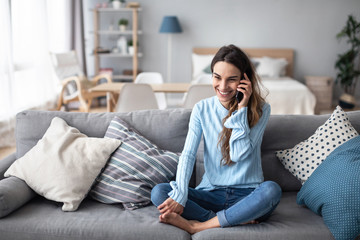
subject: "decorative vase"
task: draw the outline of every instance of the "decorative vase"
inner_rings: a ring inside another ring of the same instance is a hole
[[[339,99],[339,105],[344,109],[353,109],[355,106],[356,101],[354,96],[346,93],[345,93],[341,95]]]
[[[117,44],[117,46],[119,50],[119,53],[123,54],[127,54],[127,41],[125,37],[123,36],[122,36],[118,39]]]
[[[113,2],[112,0],[112,5],[114,9],[119,9],[121,6],[121,2],[118,0],[114,0]]]

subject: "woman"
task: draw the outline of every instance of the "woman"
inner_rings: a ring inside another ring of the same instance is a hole
[[[159,184],[153,188],[151,196],[153,202],[158,208],[161,214],[159,218],[161,222],[168,223],[183,229],[192,234],[209,228],[233,226],[248,223],[255,223],[266,220],[271,214],[281,199],[281,188],[274,182],[268,181],[263,183],[263,174],[261,166],[261,156],[260,149],[263,135],[270,113],[270,105],[266,103],[260,94],[259,81],[252,64],[247,55],[234,45],[229,45],[221,48],[212,60],[211,67],[214,88],[216,96],[200,101],[194,107],[190,119],[188,133],[180,159],[177,171],[176,182]],[[204,139],[204,163],[205,171],[201,183],[194,189],[188,187],[194,164],[197,151],[202,135]],[[237,100],[236,95],[237,91],[242,93],[242,99]]]

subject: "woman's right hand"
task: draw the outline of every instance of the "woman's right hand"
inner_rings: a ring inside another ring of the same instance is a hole
[[[244,73],[244,77],[245,79],[240,80],[240,84],[237,87],[237,91],[239,91],[243,93],[243,98],[239,104],[238,105],[238,109],[239,111],[242,107],[246,107],[248,104],[249,99],[252,94],[252,86],[251,82],[246,73]]]
[[[173,212],[179,214],[180,216],[183,212],[184,207],[180,204],[175,201],[171,198],[169,197],[168,199],[164,201],[161,205],[159,205],[157,209],[159,210],[161,214],[169,213]]]

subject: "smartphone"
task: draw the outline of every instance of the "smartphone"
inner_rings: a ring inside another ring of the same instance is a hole
[[[243,93],[238,91],[236,91],[236,99],[239,104],[243,98]],[[244,79],[244,78],[243,74],[240,79]]]
[[[243,98],[243,93],[238,91],[236,91],[236,98],[238,103],[240,103]]]

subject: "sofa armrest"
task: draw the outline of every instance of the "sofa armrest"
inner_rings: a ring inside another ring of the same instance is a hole
[[[0,181],[0,218],[4,217],[22,206],[36,196],[36,193],[22,180],[16,177],[11,176]]]
[[[0,180],[4,178],[4,174],[7,170],[12,164],[16,159],[16,153],[13,153],[4,158],[0,160]]]

